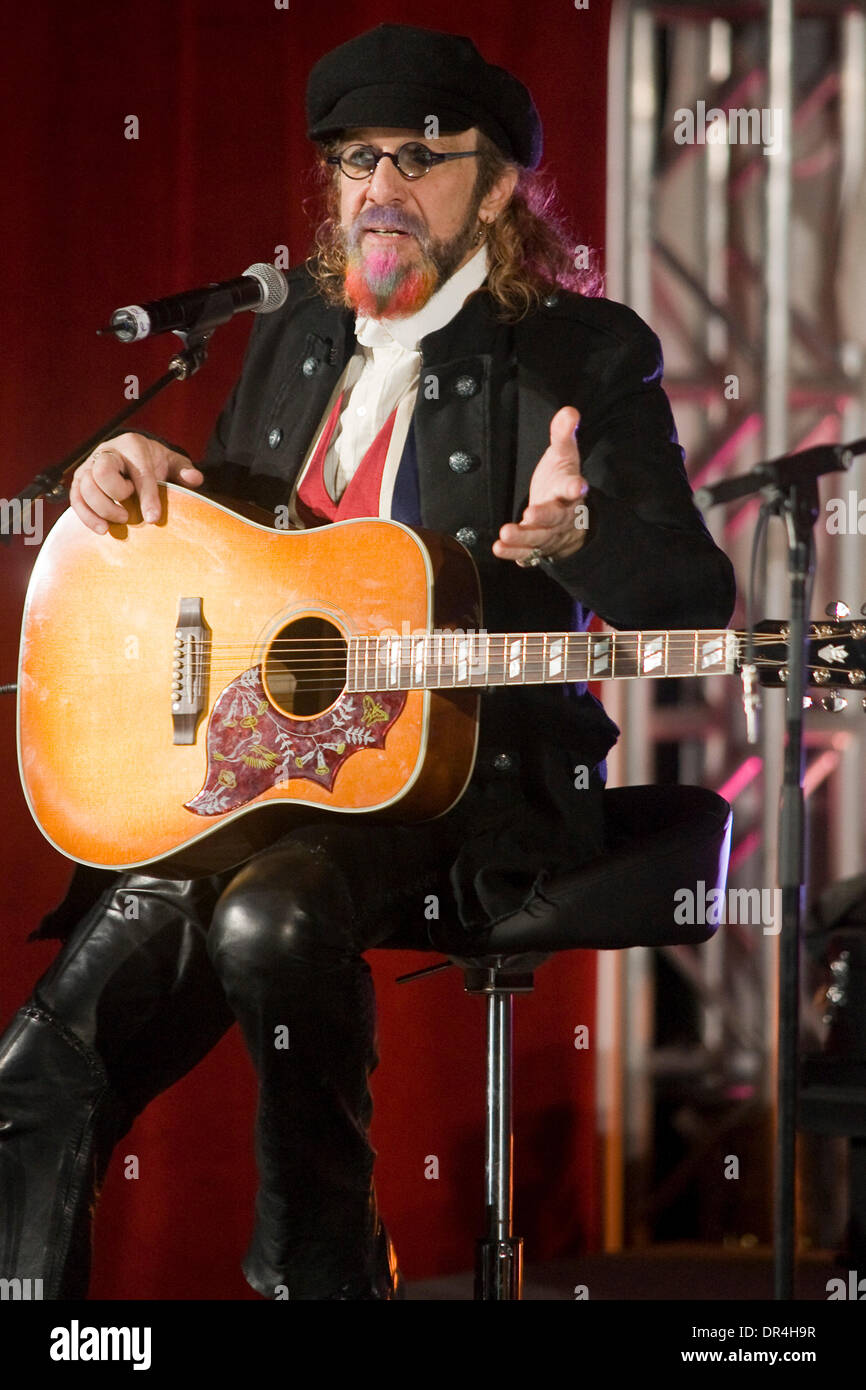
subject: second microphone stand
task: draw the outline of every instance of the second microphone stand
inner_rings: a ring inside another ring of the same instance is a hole
[[[699,506],[712,505],[761,491],[764,514],[781,516],[786,525],[790,606],[787,666],[784,765],[779,811],[778,881],[782,894],[782,917],[779,948],[777,1109],[774,1220],[774,1297],[783,1301],[794,1297],[795,1239],[795,1172],[799,1054],[799,958],[806,871],[803,722],[804,697],[806,692],[808,623],[815,564],[814,528],[819,512],[818,477],[850,467],[855,455],[866,452],[866,437],[847,445],[820,446],[758,465],[750,473],[701,490],[696,496]]]

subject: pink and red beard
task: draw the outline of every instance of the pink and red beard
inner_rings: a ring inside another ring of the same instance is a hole
[[[422,253],[417,261],[404,261],[398,246],[392,245],[375,246],[365,252],[362,237],[348,248],[345,277],[345,289],[348,300],[358,313],[371,318],[407,316],[419,311],[428,301],[438,286],[439,273],[431,259]]]

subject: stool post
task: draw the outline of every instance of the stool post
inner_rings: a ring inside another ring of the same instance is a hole
[[[491,988],[487,995],[487,1026],[485,1188],[486,1236],[478,1242],[476,1268],[475,1299],[495,1301],[520,1299],[522,1291],[522,1239],[513,1237],[512,1226],[513,1187],[512,1047],[513,995],[506,984],[505,988]]]

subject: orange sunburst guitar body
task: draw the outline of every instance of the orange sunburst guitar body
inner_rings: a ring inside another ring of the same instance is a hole
[[[469,553],[452,538],[382,520],[351,520],[308,531],[280,532],[186,489],[164,484],[162,521],[145,526],[138,516],[98,537],[68,511],[49,533],[35,564],[25,605],[18,683],[20,773],[30,808],[45,836],[66,855],[86,864],[118,870],[152,866],[167,876],[193,876],[234,866],[298,822],[334,812],[410,821],[438,817],[458,801],[471,776],[476,752],[479,691],[485,687],[735,674],[743,663],[744,635],[724,629],[489,633],[482,627],[478,575]],[[866,629],[862,623],[822,623],[809,627],[809,682],[827,693],[827,683],[866,684]],[[766,621],[757,627],[754,674],[762,684],[782,686],[787,674],[787,627]]]
[[[40,550],[27,595],[19,664],[19,756],[22,781],[31,811],[45,836],[65,855],[90,865],[118,870],[157,865],[160,873],[189,876],[232,866],[295,825],[328,810],[414,821],[439,816],[458,800],[473,770],[477,737],[477,690],[395,689],[402,633],[480,626],[480,600],[476,569],[463,548],[450,539],[382,520],[355,520],[306,531],[278,532],[184,488],[164,485],[162,521],[145,525],[130,502],[130,522],[97,537],[69,511],[60,518]]]

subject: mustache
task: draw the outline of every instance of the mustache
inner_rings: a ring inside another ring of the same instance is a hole
[[[378,208],[369,208],[362,211],[348,229],[346,235],[349,246],[355,246],[366,231],[372,228],[381,228],[391,231],[401,231],[414,235],[422,245],[426,244],[428,237],[426,228],[421,221],[400,208],[389,206]]]

